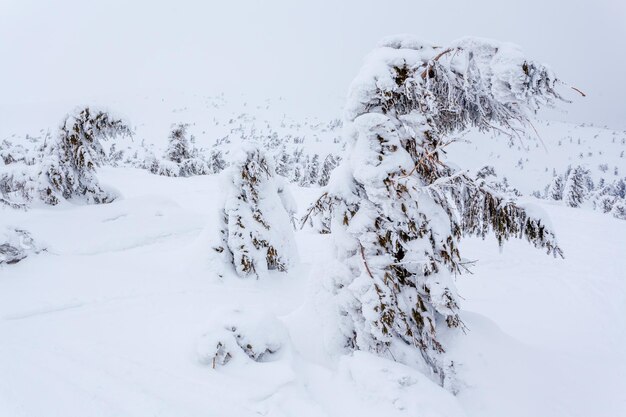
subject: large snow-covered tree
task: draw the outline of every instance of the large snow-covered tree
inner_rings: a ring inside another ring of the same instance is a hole
[[[291,220],[294,210],[293,201],[275,174],[274,168],[268,158],[255,145],[246,145],[244,156],[230,167],[229,178],[229,187],[224,205],[221,243],[212,249],[223,255],[233,264],[238,275],[242,277],[261,277],[271,270],[286,272],[295,260],[295,245]]]
[[[468,268],[459,251],[461,237],[494,235],[500,244],[512,237],[523,238],[552,255],[562,255],[553,233],[535,213],[516,203],[511,196],[494,189],[480,176],[472,176],[446,159],[445,148],[454,142],[455,134],[473,128],[484,131],[495,129],[515,129],[526,122],[532,112],[561,98],[555,90],[558,81],[547,67],[528,59],[515,46],[482,39],[462,39],[442,48],[407,37],[386,39],[368,58],[350,89],[345,115],[350,146],[346,159],[333,173],[329,186],[308,211],[304,221],[319,225],[323,233],[332,230],[342,262],[350,272],[334,278],[346,347],[356,350],[366,350],[430,369],[435,379],[446,386],[452,364],[443,354],[446,350],[440,334],[447,328],[463,328],[454,277]]]

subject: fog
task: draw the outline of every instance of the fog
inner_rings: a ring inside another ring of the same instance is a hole
[[[190,1],[64,1],[0,0],[0,113],[0,123],[12,123],[8,116],[55,103],[83,103],[121,100],[146,95],[161,97],[180,94],[242,94],[253,99],[282,96],[292,99],[299,110],[316,113],[338,109],[350,82],[368,51],[384,36],[399,33],[411,33],[440,44],[469,35],[508,41],[521,45],[528,55],[551,65],[560,78],[588,93],[585,99],[568,92],[574,103],[563,107],[567,112],[550,113],[549,117],[578,122],[589,122],[621,129],[626,128],[626,85],[622,76],[626,62],[626,5],[619,0],[575,1],[429,1],[267,1],[196,2]]]

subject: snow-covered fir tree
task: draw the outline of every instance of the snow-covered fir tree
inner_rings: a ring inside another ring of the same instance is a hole
[[[547,188],[546,192],[547,198],[552,200],[559,201],[563,199],[563,187],[564,189],[563,177],[560,175],[555,175],[550,183]]]
[[[563,196],[562,198],[569,207],[577,207],[581,206],[588,196],[590,189],[594,189],[587,169],[579,165],[571,169],[563,185]]]
[[[195,139],[193,135],[188,134],[188,124],[180,123],[173,126],[168,138],[168,145],[161,160],[151,155],[148,165],[151,172],[160,175],[176,177],[180,176],[185,177],[200,175],[206,175],[221,172],[227,165],[223,157],[222,151],[218,149],[213,149],[207,156],[202,149],[198,149],[195,144]]]
[[[230,189],[225,201],[221,234],[221,244],[212,248],[231,262],[240,277],[262,277],[272,270],[284,272],[288,270],[295,260],[295,244],[291,219],[295,210],[293,199],[287,195],[287,191],[281,183],[281,179],[276,177],[273,166],[270,161],[256,146],[246,144],[245,156],[230,167]]]
[[[101,142],[119,136],[131,136],[131,130],[122,120],[113,118],[110,114],[104,111],[93,111],[87,106],[73,115],[67,116],[59,130],[56,139],[45,144],[42,153],[42,160],[36,186],[36,192],[41,200],[47,204],[55,205],[59,203],[61,199],[76,199],[91,203],[107,203],[114,199],[115,195],[101,187],[96,176],[96,170],[106,158],[106,153]]]
[[[626,200],[620,199],[622,200],[617,200],[614,204],[612,208],[611,213],[614,217],[622,220],[626,220]]]
[[[190,139],[187,132],[188,128],[188,124],[182,124],[182,123],[175,126],[170,133],[168,140],[168,145],[164,155],[164,159],[180,164],[192,156]]]
[[[311,157],[307,156],[306,164],[306,168],[305,175],[302,182],[302,185],[305,186],[317,185],[319,176],[319,168],[320,170],[319,161],[319,154],[315,154]]]
[[[304,221],[318,225],[323,233],[332,229],[342,264],[347,266],[347,274],[334,277],[334,287],[342,320],[342,332],[348,349],[372,351],[405,363],[424,366],[440,384],[450,386],[453,362],[445,358],[441,333],[447,328],[463,328],[453,276],[468,269],[458,250],[461,237],[494,235],[500,244],[512,237],[523,238],[552,255],[562,255],[553,233],[542,220],[529,213],[508,196],[490,187],[484,178],[473,177],[446,160],[443,150],[454,142],[454,135],[470,127],[481,130],[504,129],[526,122],[529,113],[560,98],[555,89],[557,80],[548,68],[528,59],[514,46],[486,40],[463,39],[441,48],[406,36],[386,40],[372,53],[352,85],[346,108],[346,120],[351,147],[343,164],[333,173],[329,186],[308,211]]]
[[[335,169],[341,160],[341,158],[337,156],[332,154],[328,154],[324,160],[320,172],[318,182],[318,186],[324,186],[328,185],[332,171]]]
[[[209,157],[209,165],[211,173],[218,173],[224,170],[228,165],[224,158],[223,153],[221,150],[215,148],[210,151]]]

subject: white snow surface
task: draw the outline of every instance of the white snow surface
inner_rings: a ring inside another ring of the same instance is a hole
[[[295,233],[300,261],[286,274],[270,272],[264,280],[240,279],[230,272],[218,280],[208,244],[218,231],[217,216],[225,191],[219,175],[176,178],[153,175],[144,170],[106,167],[97,171],[101,184],[115,190],[121,198],[107,205],[77,205],[66,202],[56,207],[37,206],[27,211],[0,209],[0,230],[10,227],[28,230],[38,247],[47,249],[13,265],[0,265],[0,417],[225,416],[315,416],[626,417],[626,222],[601,213],[527,198],[550,218],[566,259],[553,259],[522,241],[509,241],[501,251],[494,240],[464,240],[461,253],[469,260],[476,260],[472,275],[458,277],[457,285],[462,301],[461,317],[469,330],[444,341],[458,373],[458,395],[452,395],[417,370],[361,351],[348,355],[336,348],[338,326],[325,285],[334,265],[331,237],[304,230]],[[626,173],[625,133],[591,126],[577,126],[551,122],[535,122],[541,140],[492,138],[471,133],[449,149],[448,158],[464,169],[475,170],[489,164],[524,194],[543,189],[552,177],[552,170],[562,173],[569,164],[581,164],[591,169],[594,180],[616,178]],[[341,154],[342,142],[332,140],[339,132],[324,130],[324,123],[288,121],[277,125],[261,116],[251,123],[243,114],[232,123],[219,122],[191,109],[181,109],[151,125],[137,124],[137,139],[153,143],[164,142],[171,121],[200,120],[192,128],[201,146],[211,146],[213,139],[230,133],[233,140],[255,123],[259,134],[271,131],[263,126],[280,126],[294,135],[308,136],[305,146]],[[320,190],[290,186],[301,215]],[[224,341],[233,358],[223,366],[212,367],[215,341]],[[255,351],[272,351],[254,360],[243,348],[249,343]],[[237,340],[233,326],[246,337]],[[608,164],[606,173],[598,169],[599,164]]]
[[[202,245],[221,188],[217,177],[168,178],[129,168],[102,168],[99,179],[119,190],[123,198],[108,205],[74,206],[0,212],[0,225],[26,225],[35,239],[46,244],[48,251],[0,269],[0,416],[8,416],[366,416],[618,416],[626,413],[626,256],[626,222],[598,213],[541,203],[552,220],[567,258],[553,259],[521,242],[509,242],[501,253],[494,241],[466,240],[465,256],[478,261],[473,274],[457,280],[464,301],[462,317],[469,330],[446,342],[456,362],[461,391],[455,397],[414,369],[362,352],[344,356],[329,349],[334,324],[332,312],[324,310],[323,278],[332,252],[329,237],[302,230],[296,236],[302,263],[288,274],[273,274],[263,280],[241,280],[233,275],[217,282],[208,263],[209,248]],[[250,330],[250,343],[271,346],[275,353],[257,363],[239,350],[228,364],[214,369],[205,359],[206,339],[234,323]],[[293,188],[297,201],[311,201],[317,190]]]

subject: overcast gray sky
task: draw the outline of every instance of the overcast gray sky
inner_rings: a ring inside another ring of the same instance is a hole
[[[622,129],[626,127],[626,0],[564,0],[380,1],[360,0],[258,1],[248,0],[223,2],[177,1],[0,0],[0,109],[21,108],[59,101],[82,104],[94,99],[119,98],[150,94],[197,93],[201,94],[246,92],[253,98],[282,95],[297,99],[303,108],[314,110],[326,106],[330,99],[343,97],[365,54],[384,36],[399,33],[411,33],[441,44],[463,36],[474,35],[518,43],[532,57],[550,64],[560,77],[588,93],[586,100],[573,96],[575,103],[567,108],[568,113],[555,116],[567,120],[603,124]]]

